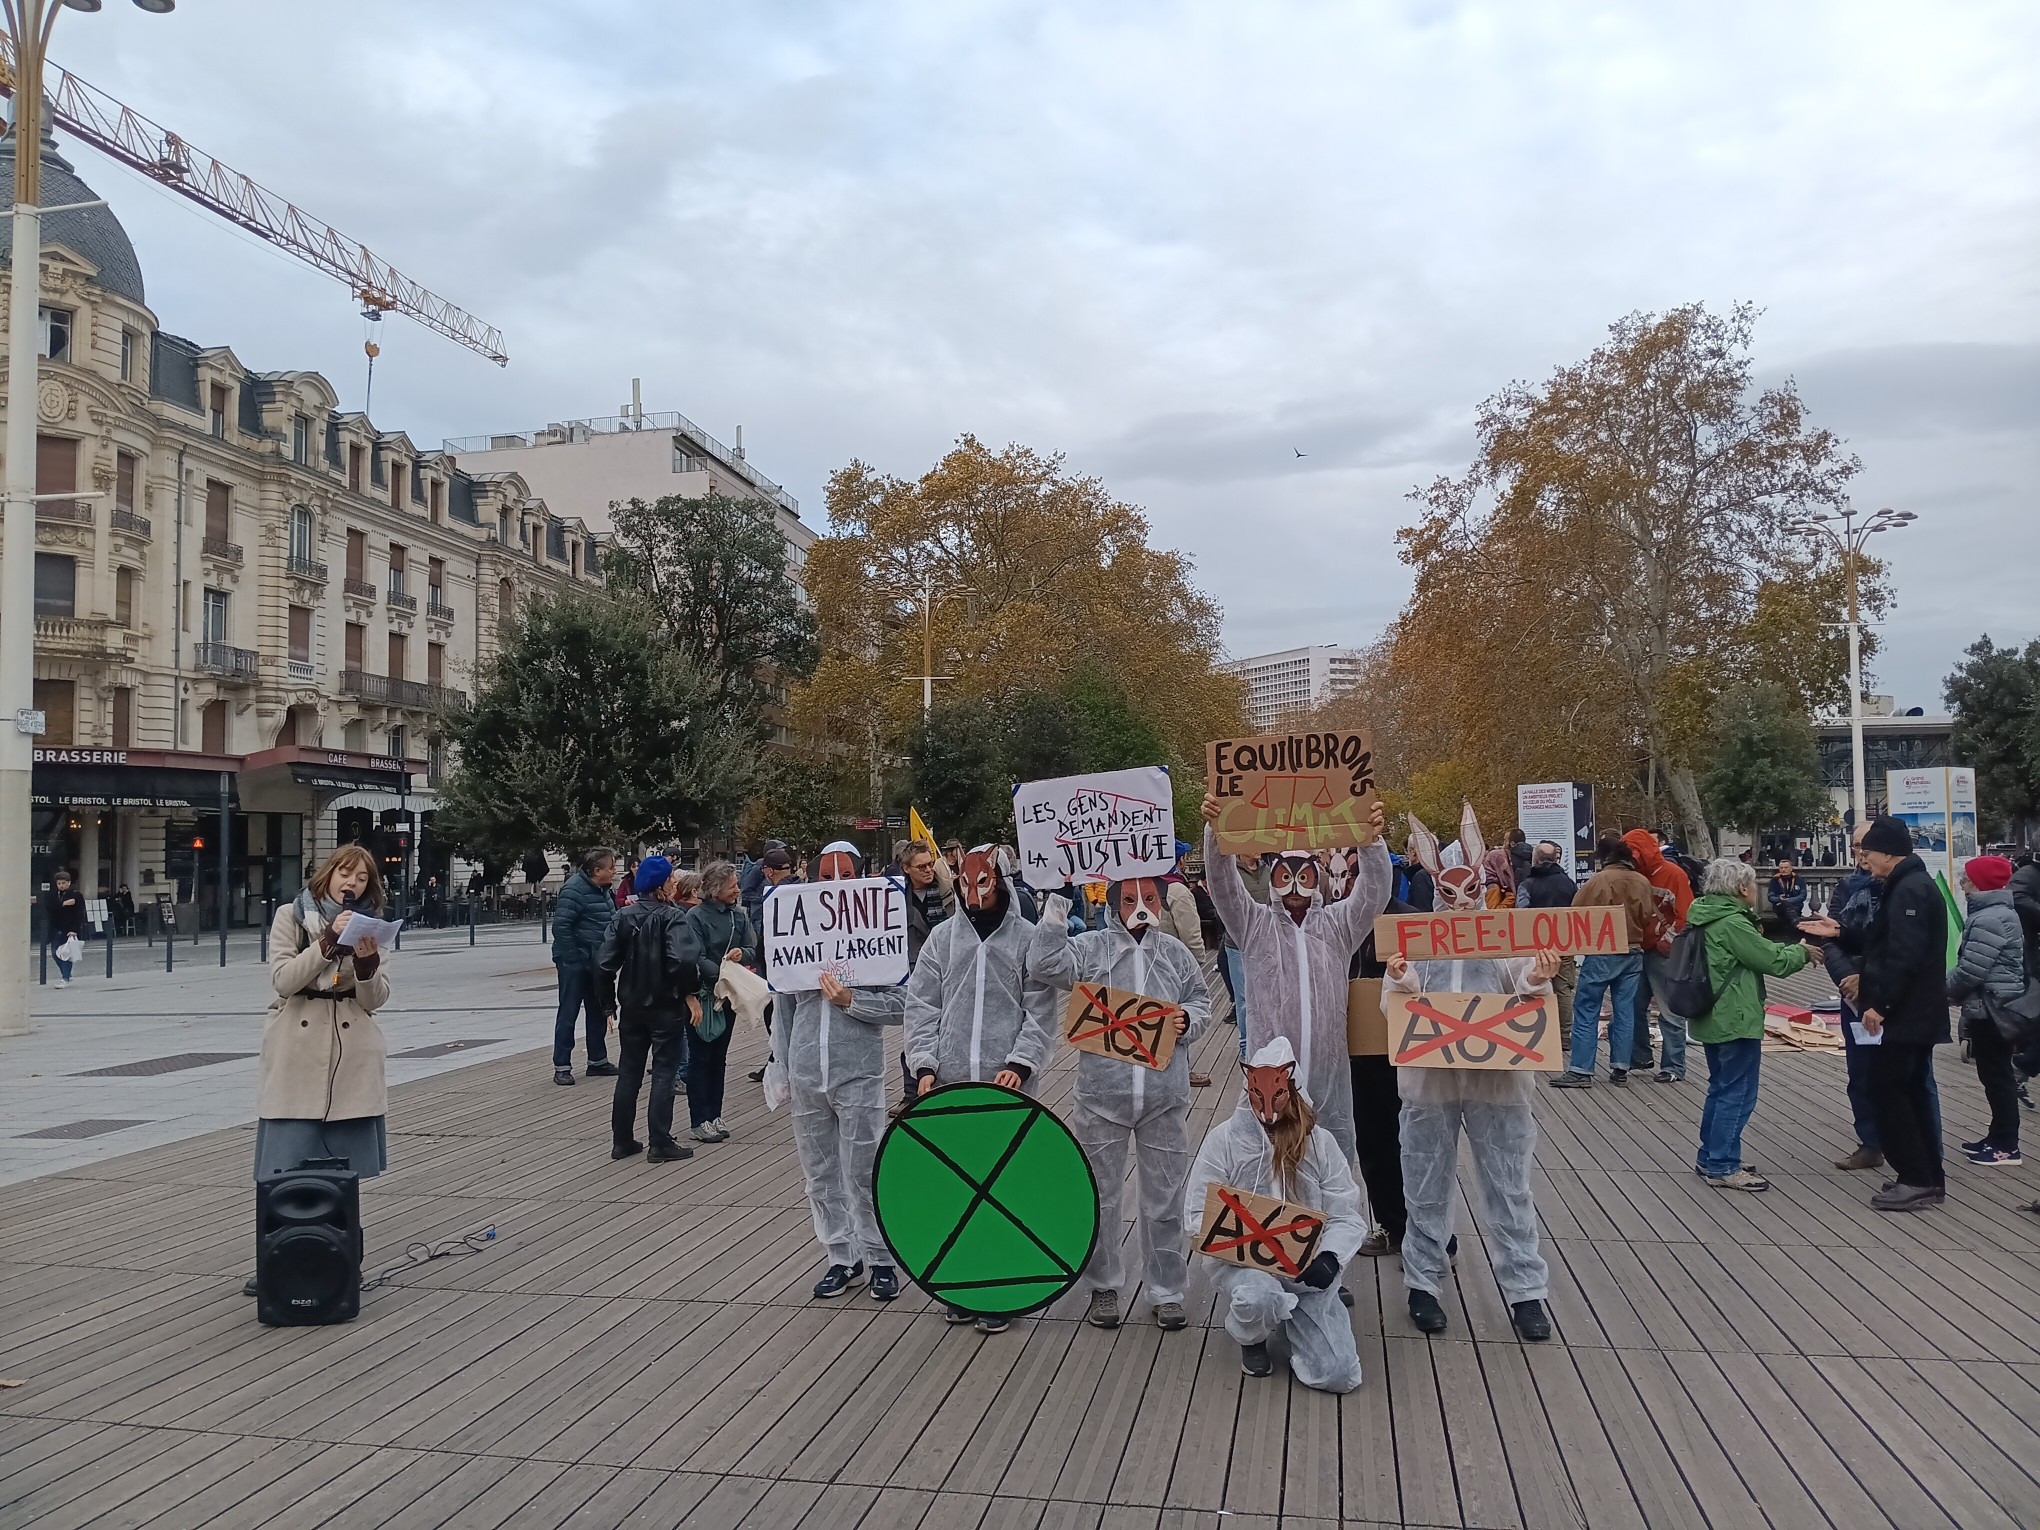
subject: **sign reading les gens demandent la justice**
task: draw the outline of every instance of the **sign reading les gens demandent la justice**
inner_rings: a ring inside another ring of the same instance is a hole
[[[1214,741],[1207,744],[1207,789],[1221,804],[1214,830],[1221,853],[1250,854],[1368,844],[1373,837],[1370,821],[1375,799],[1371,741],[1359,730],[1323,730],[1311,732]]]
[[[1528,957],[1547,949],[1564,956],[1621,955],[1630,950],[1624,910],[1617,906],[1575,906],[1545,909],[1500,909],[1455,913],[1383,914],[1374,921],[1376,952],[1384,959],[1393,952],[1411,960],[1438,960]]]

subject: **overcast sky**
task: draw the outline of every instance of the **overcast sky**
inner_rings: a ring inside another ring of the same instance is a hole
[[[648,409],[679,409],[727,441],[741,422],[754,463],[788,486],[819,525],[825,475],[853,456],[911,478],[964,432],[1056,450],[1150,512],[1157,540],[1191,553],[1237,654],[1376,637],[1408,591],[1392,542],[1412,486],[1466,465],[1478,400],[1589,352],[1618,315],[1696,300],[1762,304],[1757,359],[1767,380],[1795,375],[1814,412],[1864,459],[1856,503],[1916,509],[1916,528],[1882,538],[1900,593],[1876,679],[1901,702],[1938,708],[1940,679],[1979,630],[2003,641],[2040,636],[2040,302],[2040,8],[2028,3],[1358,3],[780,3],[188,0],[167,19],[119,5],[61,21],[53,57],[371,247],[409,275],[506,332],[507,371],[397,319],[383,324],[373,419],[421,442],[615,411],[639,375]],[[235,351],[251,367],[319,369],[360,407],[363,325],[343,289],[77,144],[66,148],[133,234],[163,327]]]

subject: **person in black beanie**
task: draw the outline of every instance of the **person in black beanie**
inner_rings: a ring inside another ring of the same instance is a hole
[[[1913,1211],[1939,1205],[1946,1199],[1942,1147],[1929,1087],[1935,1046],[1952,1040],[1945,988],[1947,942],[1946,907],[1937,884],[1914,849],[1908,827],[1889,815],[1871,820],[1861,838],[1861,858],[1868,873],[1883,886],[1883,896],[1865,925],[1847,930],[1830,918],[1801,923],[1805,932],[1840,943],[1844,950],[1863,959],[1857,1005],[1864,1031],[1877,1040],[1868,1057],[1871,1095],[1883,1152],[1897,1179],[1871,1198],[1874,1210]]]

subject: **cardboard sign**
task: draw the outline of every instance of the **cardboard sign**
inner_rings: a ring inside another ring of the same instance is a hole
[[[1232,1264],[1264,1270],[1290,1280],[1297,1280],[1314,1259],[1327,1224],[1325,1213],[1222,1184],[1209,1185],[1194,1251]]]
[[[1413,961],[1529,957],[1546,948],[1567,956],[1624,955],[1630,948],[1625,912],[1620,906],[1575,906],[1549,909],[1498,909],[1451,913],[1384,914],[1377,917],[1374,928],[1376,951],[1381,960],[1398,953]]]
[[[1220,852],[1241,855],[1369,844],[1374,837],[1369,823],[1375,800],[1372,746],[1367,734],[1353,729],[1218,740],[1207,744],[1207,780],[1209,792],[1222,806],[1214,828]]]
[[[1075,1049],[1160,1070],[1168,1067],[1178,1041],[1177,1024],[1187,1013],[1181,1006],[1139,994],[1090,983],[1078,983],[1071,992],[1063,1020],[1064,1035]]]
[[[1176,857],[1171,784],[1166,769],[1145,767],[1024,783],[1014,787],[1013,798],[1022,878],[1036,887],[1160,876],[1172,871]]]
[[[1388,1052],[1387,1020],[1382,1001],[1383,984],[1380,979],[1359,978],[1349,981],[1347,1009],[1347,1028],[1350,1056],[1385,1056]]]
[[[906,894],[898,882],[882,877],[811,883],[784,883],[767,891],[762,917],[767,979],[774,992],[816,991],[825,972],[850,987],[897,986],[908,975]]]
[[[1558,1003],[1553,995],[1415,994],[1387,990],[1383,992],[1391,1041],[1390,1056],[1396,1066],[1557,1072],[1565,1067],[1571,1027],[1560,1023]]]

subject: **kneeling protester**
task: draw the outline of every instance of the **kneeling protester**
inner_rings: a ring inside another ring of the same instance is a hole
[[[1345,1394],[1361,1385],[1362,1369],[1349,1315],[1337,1295],[1338,1272],[1355,1256],[1367,1233],[1360,1192],[1344,1153],[1329,1131],[1316,1125],[1315,1110],[1295,1079],[1296,1057],[1287,1037],[1276,1036],[1245,1063],[1247,1093],[1232,1117],[1209,1131],[1195,1159],[1184,1196],[1183,1211],[1204,1229],[1197,1246],[1217,1263],[1214,1279],[1226,1331],[1242,1347],[1242,1367],[1249,1376],[1268,1376],[1273,1366],[1266,1346],[1279,1330],[1287,1336],[1295,1379],[1314,1389]],[[1287,1225],[1246,1227],[1241,1211],[1251,1216],[1257,1204],[1246,1196],[1278,1201],[1290,1212]],[[1204,1214],[1215,1189],[1245,1193],[1216,1199],[1222,1213],[1238,1220],[1238,1232],[1216,1237]],[[1251,1249],[1249,1262],[1238,1259],[1240,1249]]]

